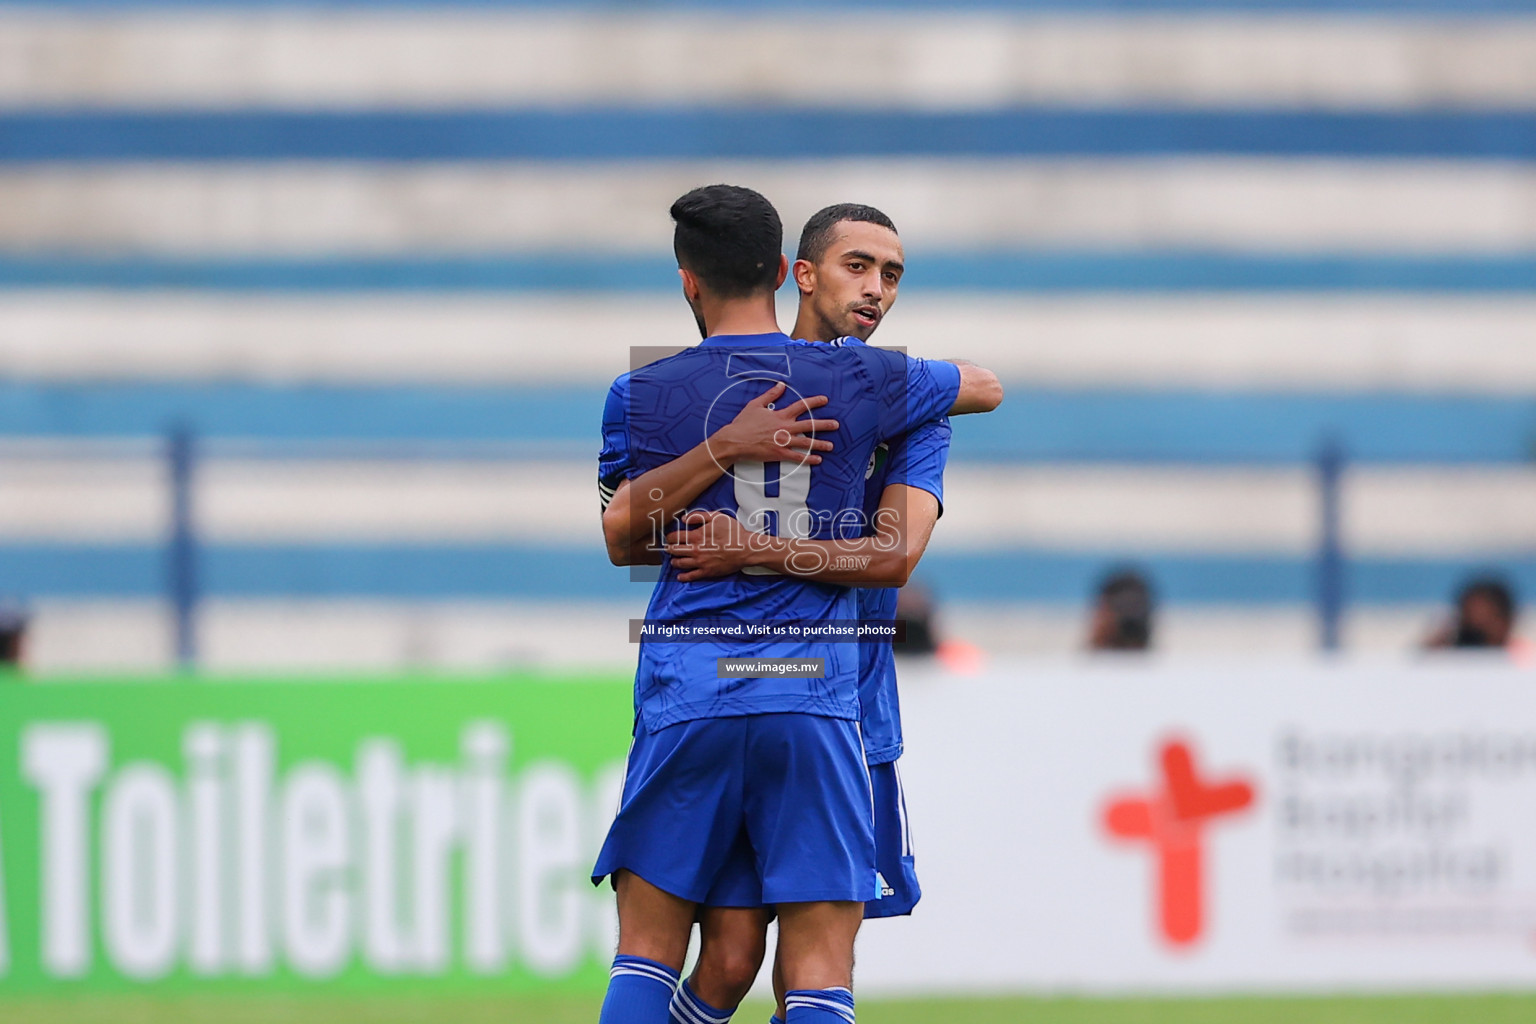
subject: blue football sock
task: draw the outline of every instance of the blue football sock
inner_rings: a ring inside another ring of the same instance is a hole
[[[787,1024],[855,1024],[855,1007],[853,995],[849,989],[838,987],[818,990],[793,990],[786,994]]]
[[[785,1024],[785,1021],[775,1013],[770,1019],[769,1024]]]
[[[669,1006],[679,980],[679,973],[666,965],[641,957],[617,955],[610,972],[610,980],[598,1024],[666,1024],[669,1020]]]
[[[670,1005],[671,1020],[672,1024],[727,1024],[734,1012],[734,1008],[730,1010],[720,1010],[704,1002],[692,989],[688,982],[684,981],[677,990]]]

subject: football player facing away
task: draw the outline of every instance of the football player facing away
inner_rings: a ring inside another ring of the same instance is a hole
[[[853,1019],[852,946],[877,877],[871,791],[859,732],[858,647],[825,641],[727,639],[642,641],[636,679],[636,726],[620,808],[593,870],[594,883],[610,876],[617,891],[620,935],[601,1024],[657,1024],[668,1019],[697,911],[743,839],[752,848],[763,902],[779,916],[779,958],[790,1024],[842,1024]],[[612,498],[603,516],[605,539],[614,561],[626,561],[655,523],[671,523],[686,509],[731,513],[726,518],[810,540],[861,542],[846,513],[862,506],[865,468],[879,445],[940,417],[962,400],[967,374],[951,364],[913,359],[860,345],[832,346],[793,342],[776,327],[773,296],[788,270],[777,212],[758,193],[730,185],[696,189],[673,204],[674,241],[684,292],[705,337],[701,344],[620,377],[611,388],[604,415],[600,484]],[[738,574],[685,583],[665,553],[646,620],[739,624],[857,620],[853,590],[795,576]],[[824,399],[838,443],[807,454],[816,439],[779,430],[773,440],[789,458],[769,465],[744,458],[688,498],[664,485],[715,459],[710,444],[770,388]],[[822,674],[721,678],[722,658],[820,659]]]
[[[708,528],[672,536],[669,548],[685,582],[758,567],[856,586],[861,622],[894,621],[896,593],[921,557],[941,509],[942,481],[950,435],[947,421],[932,421],[879,448],[867,467],[864,504],[868,536],[876,539],[863,559],[847,557],[849,547],[828,542],[748,536],[716,516],[690,517]],[[842,203],[817,212],[804,227],[794,269],[801,302],[794,333],[797,339],[859,345],[873,333],[894,302],[904,267],[901,243],[891,220],[873,207]],[[866,903],[865,918],[909,915],[920,897],[897,760],[903,749],[893,652],[888,639],[860,644],[861,724],[874,794],[879,897]],[[673,1021],[727,1021],[757,975],[766,951],[766,932],[773,910],[761,904],[751,848],[742,841],[712,889],[700,916],[702,942],[699,963],[674,1000]],[[1002,397],[994,377],[974,367],[967,372],[988,386],[978,387],[978,401],[957,403],[954,412],[990,411]],[[779,1021],[786,1011],[785,988],[777,962],[774,975]]]

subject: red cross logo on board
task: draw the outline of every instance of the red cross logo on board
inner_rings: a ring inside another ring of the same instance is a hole
[[[1189,743],[1175,739],[1162,744],[1158,760],[1161,777],[1157,786],[1149,792],[1112,797],[1104,809],[1103,824],[1114,839],[1147,844],[1156,860],[1157,913],[1160,935],[1175,947],[1187,947],[1199,939],[1204,929],[1204,889],[1205,833],[1208,825],[1219,818],[1234,815],[1251,806],[1255,798],[1254,785],[1247,779],[1235,776],[1220,778],[1201,777]]]

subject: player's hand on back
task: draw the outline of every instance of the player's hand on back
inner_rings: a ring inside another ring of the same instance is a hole
[[[723,512],[694,511],[682,517],[683,528],[666,535],[666,549],[681,583],[727,576],[749,565],[752,539],[764,537],[747,529],[735,517]]]
[[[838,429],[838,421],[829,419],[799,418],[828,403],[827,396],[806,397],[777,409],[774,404],[786,393],[786,385],[780,383],[747,404],[733,420],[710,437],[708,444],[717,461],[728,464],[744,461],[800,463],[814,465],[821,461],[819,453],[833,450],[832,442],[816,436]]]

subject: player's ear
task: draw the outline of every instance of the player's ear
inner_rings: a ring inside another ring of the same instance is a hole
[[[679,267],[678,271],[685,300],[692,306],[696,306],[699,300],[700,291],[698,278],[695,274],[685,268]]]
[[[814,290],[816,273],[814,264],[807,260],[799,259],[794,262],[792,270],[797,289],[803,294],[811,294]]]
[[[776,276],[775,291],[784,284],[788,273],[789,265],[788,257],[781,253],[779,265]]]

